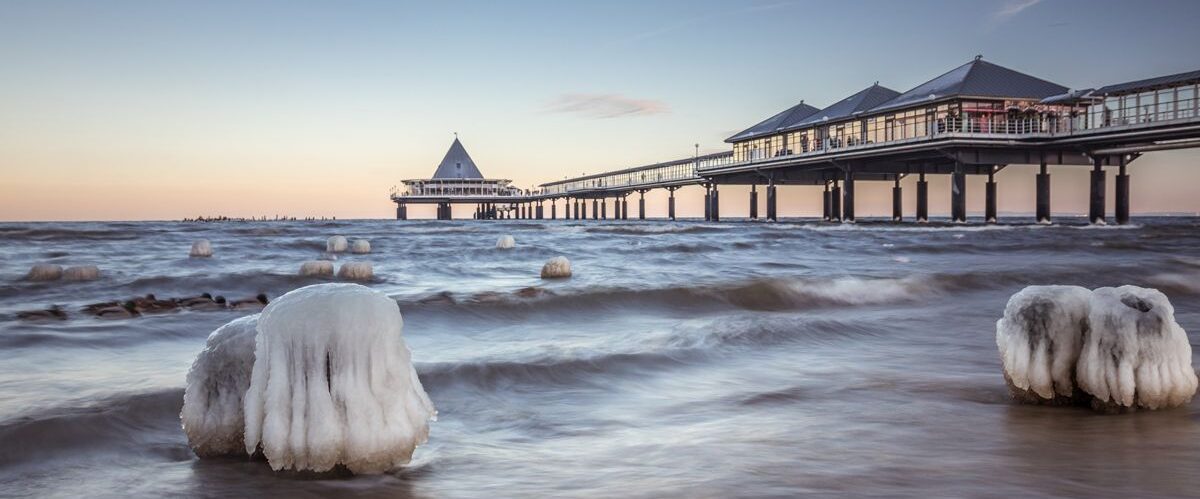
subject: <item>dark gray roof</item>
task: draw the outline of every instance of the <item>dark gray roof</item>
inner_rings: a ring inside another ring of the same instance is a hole
[[[1066,93],[1047,97],[1040,101],[1041,104],[1074,104],[1084,102],[1090,102],[1096,99],[1094,95],[1094,89],[1087,89],[1070,91]]]
[[[788,128],[793,129],[828,121],[835,121],[851,117],[857,114],[875,107],[899,95],[897,91],[875,84],[841,100],[811,115],[805,120],[794,124]]]
[[[725,142],[732,142],[743,141],[774,133],[801,121],[816,113],[818,109],[801,101],[800,103],[726,139]]]
[[[437,168],[432,178],[437,179],[483,179],[484,177],[457,137],[456,137],[443,159]]]
[[[1200,83],[1200,70],[1165,76],[1117,84],[1105,86],[1095,91],[1096,94],[1106,95],[1123,94],[1132,93],[1164,87],[1181,85],[1191,83]]]
[[[978,57],[969,62],[910,90],[870,111],[875,112],[917,105],[923,102],[937,101],[958,96],[1020,98],[1033,98],[1040,99],[1066,93],[1069,88],[985,61]]]

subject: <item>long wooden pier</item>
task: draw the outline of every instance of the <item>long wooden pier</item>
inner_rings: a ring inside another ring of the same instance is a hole
[[[1089,221],[1106,224],[1105,202],[1108,167],[1115,167],[1115,223],[1129,223],[1129,167],[1144,154],[1157,151],[1200,147],[1200,70],[1077,91],[977,59],[901,94],[876,84],[823,109],[800,103],[728,139],[732,150],[540,184],[538,190],[502,196],[434,196],[393,193],[398,218],[406,218],[407,203],[437,203],[448,219],[451,204],[475,204],[475,218],[559,218],[558,200],[565,201],[561,218],[582,219],[592,218],[607,219],[608,200],[613,199],[613,219],[629,219],[628,195],[639,193],[636,218],[645,219],[644,193],[654,188],[669,190],[668,218],[675,220],[674,190],[687,185],[705,186],[705,220],[720,221],[720,186],[750,185],[750,218],[758,218],[758,187],[766,191],[766,219],[777,220],[777,185],[823,185],[822,207],[825,221],[855,221],[855,185],[859,181],[892,182],[893,221],[903,221],[901,179],[917,175],[915,221],[928,221],[928,176],[951,177],[951,221],[966,222],[967,175],[985,176],[985,223],[996,222],[997,173],[1012,164],[1036,165],[1036,222],[1051,221],[1051,167],[1091,167]]]

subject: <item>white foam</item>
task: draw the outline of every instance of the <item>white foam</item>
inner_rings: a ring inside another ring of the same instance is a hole
[[[332,262],[320,260],[322,261],[309,261],[302,263],[299,272],[299,276],[311,276],[332,277],[334,274],[334,267]]]
[[[543,279],[556,278],[563,278],[570,277],[572,273],[571,265],[568,259],[562,256],[556,256],[547,261],[541,270],[541,276]]]
[[[359,285],[330,283],[308,286],[288,293],[266,306],[259,321],[252,378],[245,400],[245,452],[252,453],[260,448],[273,469],[327,471],[340,464],[355,473],[379,473],[394,469],[408,462],[416,446],[427,441],[430,420],[437,415],[412,365],[411,355],[402,335],[403,322],[397,303],[383,294]]]
[[[328,237],[326,251],[329,253],[339,253],[347,251],[348,244],[347,240],[344,236],[338,235]]]
[[[68,281],[89,281],[98,279],[100,274],[98,267],[94,265],[84,265],[82,266],[76,266],[68,267],[63,270],[63,278]]]
[[[342,279],[351,280],[369,280],[373,278],[373,268],[371,262],[344,262],[338,270],[338,277]]]
[[[1191,365],[1191,349],[1186,333],[1174,320],[1174,310],[1167,297],[1157,290],[1132,286],[1096,289],[1090,300],[1089,324],[1091,328],[1084,340],[1076,373],[1078,385],[1103,403],[1128,408],[1136,406],[1151,409],[1177,407],[1190,401],[1197,388],[1197,376]]]
[[[503,235],[498,238],[495,247],[497,249],[510,249],[514,248],[515,244],[515,240],[513,236],[509,235]]]
[[[190,447],[200,457],[245,454],[243,398],[249,386],[254,360],[255,337],[259,314],[237,319],[220,327],[208,337],[205,348],[197,357],[188,373],[182,411],[180,417]]]
[[[358,254],[367,254],[371,252],[371,246],[369,241],[365,239],[355,239],[350,245],[350,249],[351,253]]]
[[[60,265],[52,264],[34,264],[24,279],[31,281],[53,281],[63,278],[63,269]]]
[[[205,239],[201,239],[194,242],[191,247],[189,254],[190,257],[211,257],[213,253],[210,241]]]
[[[1029,286],[1010,297],[1002,318],[996,324],[996,340],[1006,378],[1017,389],[1035,394],[1042,399],[1053,400],[1057,397],[1072,397],[1075,388],[1074,373],[1080,349],[1081,335],[1087,321],[1091,291],[1077,286]]]

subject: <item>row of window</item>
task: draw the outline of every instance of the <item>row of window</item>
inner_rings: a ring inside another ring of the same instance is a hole
[[[679,162],[632,171],[557,184],[545,187],[542,193],[549,194],[563,194],[579,190],[594,189],[614,187],[630,187],[697,178],[695,170],[720,166],[733,162],[733,156],[729,154],[716,155],[686,162]]]

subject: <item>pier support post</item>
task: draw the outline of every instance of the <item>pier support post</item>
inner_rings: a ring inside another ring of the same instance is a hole
[[[767,219],[773,221],[777,221],[777,192],[773,180],[768,183],[767,190]]]
[[[396,216],[398,220],[407,220],[407,211],[406,204],[400,203],[397,207],[397,214]]]
[[[556,220],[556,200],[551,198],[550,203],[550,219],[552,220]]]
[[[994,179],[996,168],[994,165],[988,173],[988,178],[985,191],[985,223],[990,224],[996,224],[998,220],[997,209],[997,185]]]
[[[854,206],[855,208],[854,191],[855,183],[853,170],[847,168],[844,175],[845,177],[843,194],[844,198],[843,207],[843,222],[848,223],[855,223]]]
[[[646,191],[644,190],[639,190],[639,201],[638,205],[639,209],[639,220],[645,220],[645,202],[644,195]]]
[[[621,203],[621,220],[628,220],[628,204],[627,199],[628,193],[625,194],[620,197]]]
[[[606,220],[607,218],[607,200],[602,198],[599,201],[600,214],[599,218]]]
[[[928,183],[925,177],[925,173],[923,171],[919,174],[919,178],[917,184],[917,214],[916,219],[918,223],[928,223]]]
[[[900,185],[901,176],[897,175],[894,181],[894,185],[892,189],[892,222],[901,222],[903,218],[902,213],[902,189]]]
[[[822,195],[823,205],[822,219],[827,222],[832,219],[832,202],[830,186],[830,181],[825,181]]]
[[[749,212],[749,218],[752,220],[758,220],[758,202],[757,183],[751,184],[751,188],[749,204],[750,205]]]
[[[1106,175],[1102,167],[1103,158],[1096,156],[1093,160],[1094,167],[1091,173],[1089,220],[1092,224],[1105,224],[1105,215]]]
[[[1040,171],[1036,176],[1036,223],[1051,224],[1051,201],[1050,197],[1051,191],[1051,182],[1050,175],[1047,170],[1047,164],[1043,158],[1040,165]]]
[[[1115,203],[1116,217],[1116,223],[1120,225],[1128,224],[1130,219],[1130,190],[1129,177],[1126,170],[1127,166],[1127,159],[1126,155],[1122,154],[1119,160],[1119,171],[1116,177]]]
[[[841,222],[841,189],[837,180],[835,178],[832,182],[832,186],[830,196],[830,222]]]
[[[593,199],[592,208],[592,219],[597,221],[600,217],[600,208],[602,205],[600,204],[598,199]]]
[[[962,163],[956,163],[954,172],[951,176],[951,214],[952,222],[959,223],[966,223],[966,176]]]
[[[573,216],[573,219],[578,220],[580,219],[580,200],[576,197],[573,202],[574,208],[572,212]]]
[[[544,202],[540,200],[537,203],[536,214],[536,218],[540,220],[544,218]]]
[[[713,182],[711,193],[711,219],[713,222],[717,222],[720,220],[719,213],[719,200],[717,184]]]
[[[676,219],[675,198],[674,193],[677,188],[673,187],[668,187],[669,194],[668,205],[668,216],[671,221],[675,221]]]
[[[704,207],[704,217],[705,221],[711,221],[711,188],[709,184],[705,184]]]

